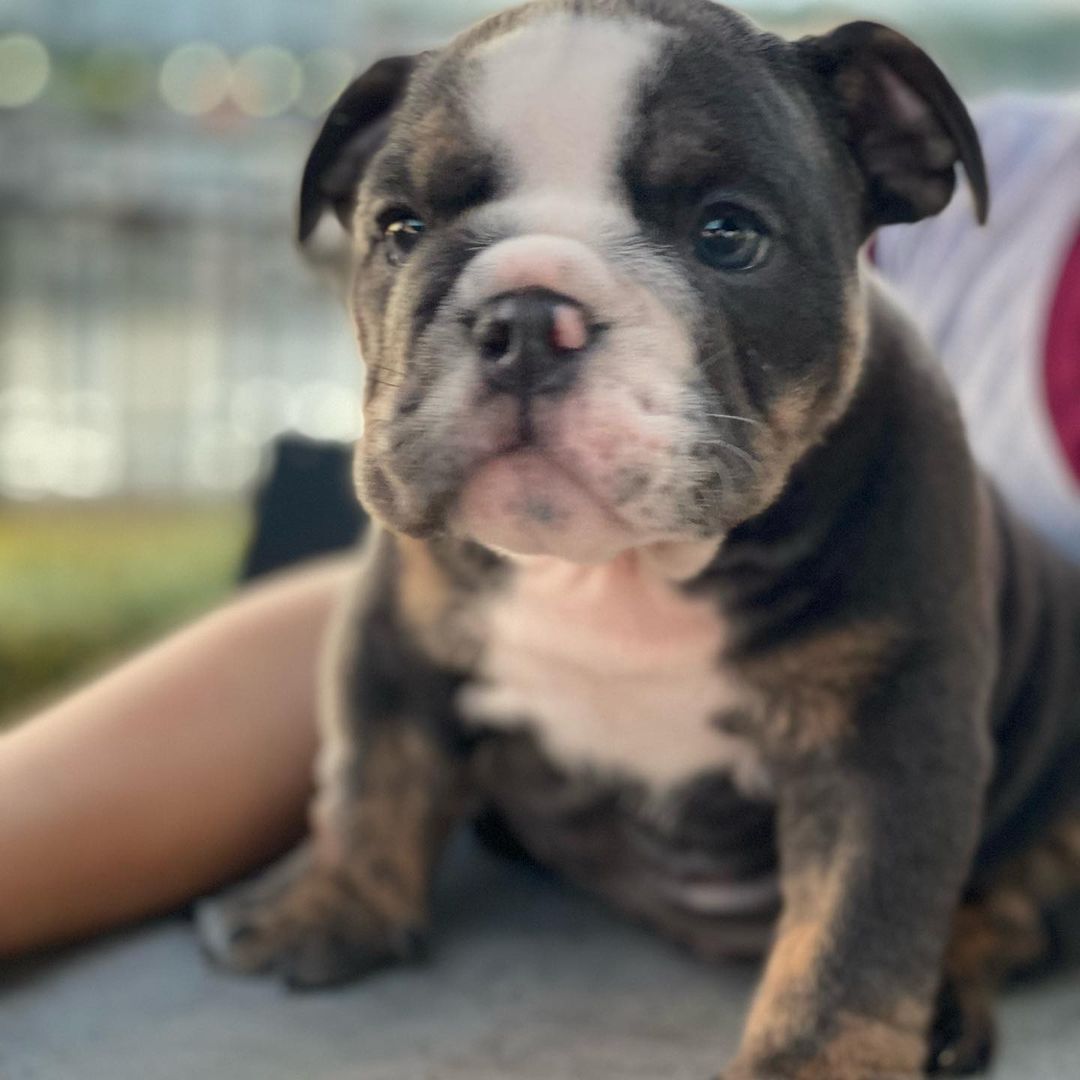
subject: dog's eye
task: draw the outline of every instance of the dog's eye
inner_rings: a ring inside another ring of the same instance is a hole
[[[397,265],[404,261],[420,241],[425,230],[425,224],[420,218],[408,211],[398,210],[381,222],[384,239],[387,245],[387,256],[391,263]]]
[[[703,262],[715,269],[727,271],[746,271],[760,265],[769,249],[769,235],[763,223],[749,211],[731,203],[717,203],[705,207],[699,217],[694,239],[696,256]]]

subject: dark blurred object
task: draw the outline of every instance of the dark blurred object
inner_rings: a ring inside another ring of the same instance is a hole
[[[280,437],[272,444],[270,465],[256,495],[253,533],[241,572],[241,579],[247,581],[305,559],[348,548],[356,542],[366,526],[367,518],[356,499],[351,478],[352,450],[347,445],[314,440],[291,434]]]

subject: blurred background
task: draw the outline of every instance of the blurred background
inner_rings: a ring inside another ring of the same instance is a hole
[[[193,0],[0,0],[0,720],[28,707],[37,697],[211,603],[231,588],[248,533],[250,496],[268,440],[289,429],[319,439],[350,439],[357,431],[359,367],[344,311],[293,251],[293,198],[304,156],[320,117],[352,74],[381,55],[430,45],[501,4],[490,0]],[[765,24],[796,35],[860,16],[890,21],[927,45],[966,94],[987,95],[1005,87],[1044,91],[1080,85],[1080,0],[884,0],[850,5],[744,0],[738,5]]]

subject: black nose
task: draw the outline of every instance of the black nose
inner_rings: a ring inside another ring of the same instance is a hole
[[[489,301],[477,312],[471,329],[485,383],[492,391],[527,396],[557,393],[568,388],[576,377],[582,355],[592,336],[584,311],[573,301],[546,290],[526,290],[497,297]]]

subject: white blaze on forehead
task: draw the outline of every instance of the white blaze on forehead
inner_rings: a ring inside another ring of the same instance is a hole
[[[533,192],[572,189],[599,199],[612,195],[620,143],[631,118],[632,103],[642,75],[657,55],[664,29],[643,19],[619,20],[559,13],[537,19],[491,41],[481,49],[481,75],[473,103],[473,121],[479,130],[509,152],[513,186],[519,191]]]
[[[581,563],[596,563],[627,549],[684,536],[684,493],[700,469],[687,452],[699,435],[686,406],[696,352],[690,323],[697,311],[693,292],[676,263],[650,252],[620,181],[619,169],[635,119],[643,82],[659,71],[664,45],[673,32],[640,17],[607,18],[559,13],[539,16],[475,49],[475,75],[467,105],[472,126],[494,152],[500,167],[499,197],[470,211],[470,226],[483,243],[456,281],[447,310],[470,312],[507,292],[541,287],[571,298],[606,328],[604,334],[590,343],[584,314],[573,305],[556,311],[555,338],[560,348],[587,351],[572,392],[534,415],[542,451],[468,459],[469,478],[455,505],[453,525],[461,534],[504,552],[545,553]],[[463,430],[477,427],[474,411],[468,407],[453,412]],[[668,555],[656,562],[679,578],[686,567]],[[635,474],[643,478],[634,494],[620,494]]]

